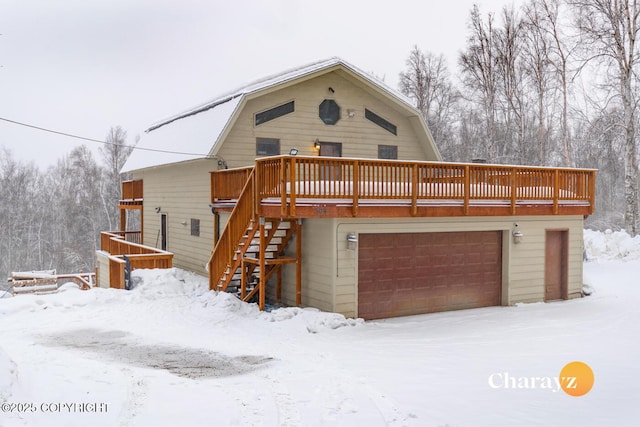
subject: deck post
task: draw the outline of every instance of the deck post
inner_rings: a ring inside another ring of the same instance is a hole
[[[302,219],[298,219],[296,222],[296,306],[301,306],[301,292],[302,270]]]
[[[418,188],[418,166],[415,162],[412,166],[412,199],[411,212],[411,216],[417,216],[417,210]]]
[[[596,200],[595,196],[596,186],[596,173],[595,171],[591,171],[591,172],[588,176],[589,199],[590,205],[590,213],[592,214],[595,210],[595,206]]]
[[[295,217],[296,213],[295,214],[296,208],[296,185],[297,187],[296,180],[297,182],[296,175],[296,161],[295,157],[291,157],[289,165],[290,169],[289,178],[290,188],[289,193],[290,191],[290,199],[289,214],[291,217]],[[284,191],[286,194],[286,183],[284,187]]]
[[[127,217],[127,210],[121,207],[120,210],[120,231],[126,231]]]
[[[280,172],[279,176],[281,193],[281,217],[283,218],[287,216],[286,212],[287,208],[287,202],[286,179],[286,161],[284,156],[280,160]]]
[[[514,215],[516,214],[516,202],[517,188],[516,183],[517,185],[517,180],[516,169],[512,167],[511,172],[511,214]]]
[[[276,266],[277,270],[277,274],[276,293],[276,301],[279,302],[281,301],[282,289],[282,275],[283,277],[282,270],[282,265],[278,265]]]
[[[353,217],[357,217],[358,213],[359,193],[360,184],[359,169],[359,164],[358,160],[354,160],[353,162],[352,191],[353,195],[352,212]]]
[[[246,295],[246,278],[247,280],[246,273],[246,264],[244,258],[241,262],[241,300],[243,300],[243,302]]]
[[[470,192],[470,167],[469,165],[465,165],[464,170],[464,200],[463,211],[464,215],[468,215],[469,206]]]
[[[559,170],[555,168],[554,175],[553,200],[553,215],[558,214],[559,188]]]
[[[265,302],[265,293],[266,285],[265,281],[266,273],[266,253],[265,225],[265,218],[261,216],[259,220],[259,234],[260,232],[259,241],[259,263],[260,267],[259,278],[259,308],[262,312],[264,310]]]

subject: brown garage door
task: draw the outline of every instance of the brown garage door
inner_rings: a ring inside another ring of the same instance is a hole
[[[502,237],[500,231],[480,232],[410,233],[382,234],[360,234],[358,248],[358,316],[367,319],[373,319],[497,305],[501,304]]]

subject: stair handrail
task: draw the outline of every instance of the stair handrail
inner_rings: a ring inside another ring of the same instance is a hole
[[[219,285],[226,271],[231,265],[237,249],[242,238],[252,220],[256,220],[255,203],[255,180],[253,169],[249,175],[235,206],[223,231],[218,241],[215,246],[208,264],[209,272],[210,289],[215,290],[226,290],[224,289],[219,289]]]

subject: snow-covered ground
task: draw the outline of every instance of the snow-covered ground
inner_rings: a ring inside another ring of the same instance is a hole
[[[308,309],[288,308],[265,313],[228,295],[209,292],[205,280],[180,270],[136,272],[139,282],[133,291],[105,289],[81,291],[69,284],[58,294],[0,299],[0,426],[469,426],[639,426],[640,418],[640,241],[621,233],[584,232],[588,260],[585,264],[585,281],[594,290],[591,296],[577,300],[480,309],[366,322]],[[496,378],[557,378],[563,365],[576,360],[588,363],[596,375],[592,391],[581,397],[573,397],[556,388],[505,388]]]

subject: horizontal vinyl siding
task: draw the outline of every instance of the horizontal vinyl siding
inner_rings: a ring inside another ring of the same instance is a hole
[[[110,277],[109,262],[108,253],[101,251],[96,252],[96,257],[98,269],[98,286],[102,288],[110,288]]]
[[[546,217],[545,221],[533,221],[521,224],[520,228],[525,235],[523,242],[519,245],[515,245],[514,249],[526,248],[526,250],[513,250],[512,255],[511,286],[510,303],[525,302],[536,302],[544,300],[545,258],[545,242],[546,230],[568,230],[569,234],[568,241],[569,246],[568,263],[568,293],[570,297],[578,297],[582,289],[583,225],[581,217],[574,220],[557,219]]]
[[[409,120],[402,114],[392,108],[388,100],[380,99],[337,72],[333,72],[265,95],[247,102],[218,153],[227,161],[229,167],[252,165],[255,158],[255,141],[257,137],[280,139],[281,154],[288,154],[289,150],[294,147],[299,149],[299,155],[314,156],[318,154],[312,147],[316,138],[321,141],[342,143],[343,157],[378,158],[377,145],[398,145],[398,159],[411,160],[436,160],[427,157]],[[254,127],[254,114],[287,102],[295,100],[295,111],[292,113]],[[325,125],[318,116],[318,106],[325,99],[334,99],[341,109],[341,119],[334,125]],[[397,137],[364,117],[365,107],[397,126]],[[348,117],[348,109],[355,111],[354,117]],[[328,91],[329,86],[335,89],[334,94]]]
[[[347,250],[346,239],[347,233],[403,233],[503,230],[503,304],[510,305],[521,302],[538,302],[544,300],[545,230],[558,229],[569,229],[569,268],[568,273],[569,297],[579,296],[582,286],[582,258],[583,244],[582,240],[583,226],[582,217],[576,216],[543,217],[471,217],[437,218],[426,220],[422,218],[401,220],[393,219],[344,219],[339,222],[336,231],[337,258],[335,296],[335,311],[351,316],[357,313],[357,250]],[[524,237],[522,243],[514,244],[511,235],[514,223],[518,223]]]
[[[325,311],[335,311],[333,300],[334,291],[333,280],[335,273],[335,221],[331,219],[303,219],[302,246],[303,269],[302,274],[302,305],[315,307]],[[290,305],[295,305],[295,264],[285,266],[283,278],[283,303]],[[295,237],[290,243],[287,252],[288,256],[295,256]]]
[[[210,199],[210,181],[208,172],[217,164],[211,160],[200,160],[191,162],[171,165],[143,171],[136,174],[136,179],[143,179],[144,193],[144,232],[143,241],[146,246],[159,247],[160,214],[155,213],[155,207],[161,207],[161,213],[167,213],[168,229],[167,250],[174,253],[173,266],[192,271],[207,276],[205,267],[213,247],[213,216],[209,207]],[[191,236],[191,218],[200,219],[200,236]]]

